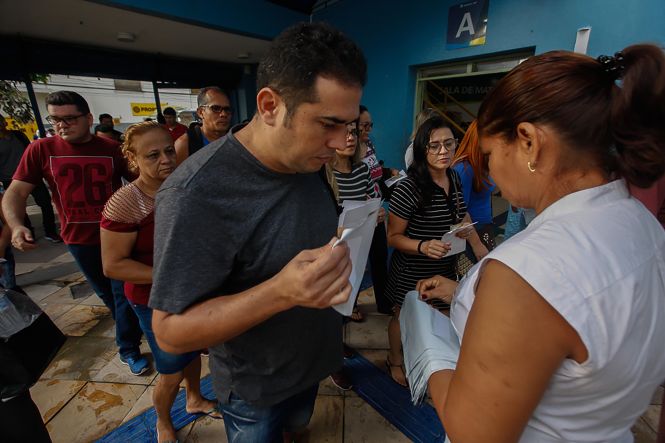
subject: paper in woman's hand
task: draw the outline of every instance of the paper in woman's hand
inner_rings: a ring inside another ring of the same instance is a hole
[[[413,403],[417,404],[422,401],[427,391],[429,378],[434,372],[446,369],[455,369],[459,355],[460,343],[449,318],[437,310],[432,308],[421,300],[417,291],[411,291],[406,294],[400,314],[400,324],[405,366]]]
[[[396,184],[398,182],[407,177],[406,171],[400,170],[398,175],[389,178],[389,179],[385,180],[385,186],[389,188]]]
[[[451,230],[444,234],[441,239],[442,242],[451,244],[451,250],[444,256],[450,256],[458,254],[464,252],[466,249],[466,240],[457,236],[457,233],[474,225],[476,222],[472,223],[460,223],[456,225],[451,226]]]

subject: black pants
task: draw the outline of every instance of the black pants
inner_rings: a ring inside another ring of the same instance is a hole
[[[29,392],[26,392],[5,402],[0,401],[0,440],[4,443],[50,443],[51,439],[42,420],[41,415],[37,407],[31,398]]]
[[[372,280],[376,303],[378,312],[385,314],[392,314],[392,304],[386,297],[385,292],[387,277],[387,258],[388,254],[387,247],[387,240],[385,224],[380,222],[376,227],[370,248],[369,257]]]
[[[45,233],[45,235],[56,234],[57,230],[55,222],[55,216],[51,202],[51,197],[47,188],[43,182],[40,182],[33,190],[31,193],[36,203],[40,207],[42,214],[42,221]],[[25,226],[32,230],[32,224],[26,213],[25,220]]]

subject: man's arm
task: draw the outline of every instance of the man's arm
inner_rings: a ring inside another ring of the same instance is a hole
[[[12,244],[18,249],[22,251],[36,248],[32,234],[29,229],[24,226],[24,222],[26,203],[28,197],[36,185],[27,182],[14,180],[6,191],[2,200],[2,210],[8,225],[12,232]]]
[[[174,145],[176,152],[176,157],[177,165],[180,165],[189,155],[189,138],[187,132],[181,136],[175,141]]]
[[[237,294],[221,296],[193,305],[180,314],[172,314],[155,309],[153,313],[153,327],[159,346],[167,352],[182,353],[215,345],[233,338],[280,312],[299,306],[322,309],[347,301],[352,289],[348,281],[351,271],[351,264],[348,247],[343,243],[332,249],[332,242],[317,249],[303,251],[296,256],[274,277],[252,288]]]

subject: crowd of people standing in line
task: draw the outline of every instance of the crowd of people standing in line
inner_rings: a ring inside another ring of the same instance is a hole
[[[407,175],[390,190],[383,184],[384,172],[369,136],[374,124],[368,109],[359,104],[367,68],[361,49],[338,31],[323,24],[299,24],[278,35],[257,71],[257,113],[248,123],[230,128],[232,112],[227,95],[217,87],[202,88],[197,101],[201,125],[181,129],[169,110],[165,125],[148,121],[128,128],[123,143],[89,133],[93,118],[83,96],[64,90],[47,96],[48,117],[58,135],[33,142],[24,152],[1,204],[13,246],[24,251],[36,247],[34,235],[25,224],[25,199],[44,180],[64,198],[53,199],[60,217],[62,239],[115,320],[119,359],[138,375],[149,368],[137,345],[145,334],[160,377],[153,397],[159,442],[176,440],[169,412],[181,381],[186,381],[188,411],[224,419],[228,441],[294,441],[304,432],[312,413],[320,380],[340,370],[342,362],[342,318],[330,307],[347,300],[351,293],[349,248],[343,243],[334,247],[340,203],[389,196],[389,211],[381,210],[369,255],[378,311],[390,315],[387,369],[394,382],[408,386],[401,350],[400,308],[407,292],[418,288],[424,301],[449,315],[463,341],[457,368],[430,374],[430,394],[451,441],[627,441],[632,423],[646,407],[652,391],[665,377],[665,361],[660,348],[665,326],[665,233],[653,216],[629,194],[627,184],[648,188],[665,172],[665,135],[660,123],[665,117],[665,57],[660,49],[647,45],[632,46],[612,58],[598,59],[559,51],[532,57],[509,73],[488,96],[460,145],[450,126],[437,113],[426,115],[414,131]],[[528,228],[495,250],[489,200],[496,186],[515,207],[534,209],[537,215]],[[216,403],[200,395],[201,350],[209,348]],[[452,227],[478,222],[456,234],[467,240],[468,253],[450,256],[451,244],[441,240]],[[460,255],[478,263],[460,283]],[[388,244],[394,249],[388,268]],[[351,320],[363,321],[357,310]]]

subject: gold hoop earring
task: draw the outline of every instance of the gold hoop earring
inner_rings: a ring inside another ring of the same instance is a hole
[[[532,173],[536,172],[536,169],[533,167],[532,166],[530,160],[527,164],[529,171]]]

